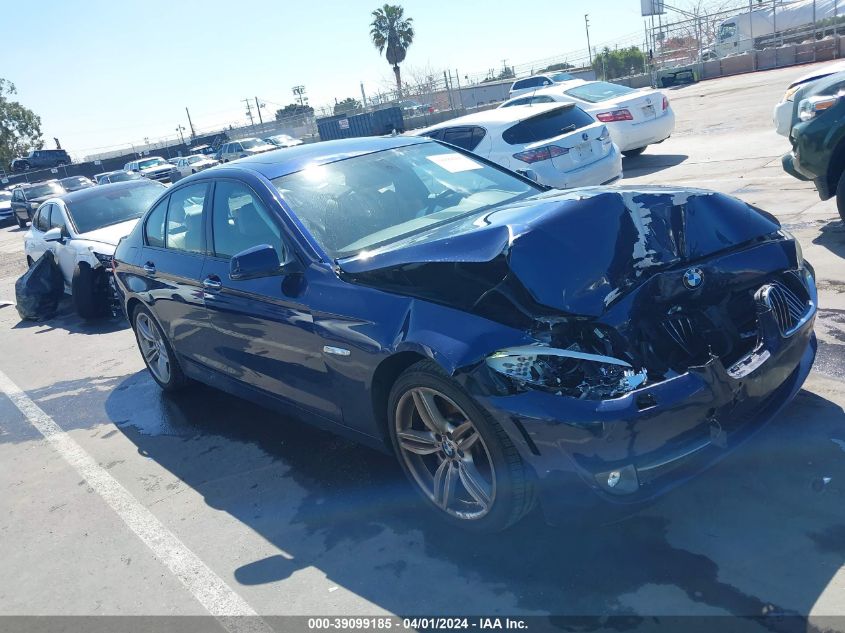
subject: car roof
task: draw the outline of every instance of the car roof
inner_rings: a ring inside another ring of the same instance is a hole
[[[161,184],[147,179],[139,179],[141,180],[121,181],[123,182],[105,184],[59,195],[53,196],[50,198],[63,201],[65,203],[81,202],[90,199],[99,197],[111,191],[116,191]],[[161,189],[164,190],[163,184]]]
[[[511,125],[552,110],[572,107],[576,105],[571,102],[553,102],[551,103],[539,103],[513,106],[506,108],[495,108],[448,120],[421,130],[415,130],[411,133],[417,135],[440,129],[465,125],[477,125],[495,129]]]
[[[226,163],[225,167],[240,167],[252,170],[270,179],[300,171],[309,165],[320,165],[371,153],[432,141],[408,136],[388,137],[364,137],[327,141],[300,145],[268,152]]]

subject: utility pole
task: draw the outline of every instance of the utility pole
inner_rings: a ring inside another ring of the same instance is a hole
[[[589,61],[591,67],[592,65],[592,51],[590,42],[589,27],[589,23],[588,14],[584,14],[586,33],[588,49]]]
[[[256,97],[258,96],[254,97],[256,106],[256,110],[258,114],[259,120],[262,127],[262,132],[263,130],[263,118],[262,118],[260,109],[265,106],[263,105],[265,104],[260,104],[258,98]]]
[[[367,105],[367,99],[364,88],[363,82],[360,82],[360,86],[362,98],[362,104],[364,109],[366,110],[368,106]]]
[[[240,100],[245,103],[247,109],[246,113],[250,121],[250,125],[254,128],[254,120],[251,109],[251,104],[249,99],[248,98],[246,99]]]
[[[191,137],[193,140],[196,136],[195,132],[190,115],[188,108],[186,106],[186,112],[191,132]]]
[[[303,85],[293,86],[292,91],[298,101],[300,106],[304,106],[304,103],[306,99],[304,96],[305,92],[305,86]]]
[[[446,72],[445,70],[443,73],[445,87],[447,92],[450,110],[454,110],[454,106],[450,87]]]

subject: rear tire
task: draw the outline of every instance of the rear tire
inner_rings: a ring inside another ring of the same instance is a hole
[[[183,389],[190,384],[190,380],[183,373],[170,344],[151,312],[144,306],[138,305],[132,313],[130,321],[143,359],[153,379],[164,391],[175,392]],[[160,358],[165,359],[165,363],[161,363]],[[164,364],[167,368],[166,373],[163,369]]]
[[[845,222],[845,171],[844,169],[838,180],[836,192],[836,203],[838,212],[842,221]]]
[[[399,463],[414,488],[438,515],[456,527],[478,532],[498,532],[517,522],[532,509],[535,499],[533,482],[526,466],[504,429],[457,383],[453,380],[434,362],[426,360],[415,364],[402,373],[392,387],[388,401],[388,422],[391,441]],[[435,433],[430,422],[425,422],[419,412],[423,402],[435,403],[434,427],[445,425],[441,433]]]
[[[644,147],[637,148],[630,150],[626,150],[622,151],[623,156],[628,157],[633,157],[641,155],[645,151],[647,146],[642,146]]]
[[[88,265],[83,263],[77,266],[74,272],[72,280],[72,298],[76,312],[82,318],[88,320],[104,316],[106,312],[105,300],[98,291],[98,276],[102,271],[94,270]]]
[[[28,268],[32,268],[33,264],[34,266],[34,261],[31,256],[27,255],[26,259]]]
[[[17,224],[20,229],[26,229],[27,227],[27,222],[26,220],[22,220],[19,216],[16,215],[15,217]]]

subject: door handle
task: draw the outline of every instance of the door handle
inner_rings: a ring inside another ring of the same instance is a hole
[[[155,265],[151,262],[147,261],[143,266],[143,270],[148,274],[151,275],[156,273],[156,269]]]
[[[222,287],[222,283],[217,277],[210,276],[203,280],[202,284],[205,289],[212,291],[219,291]]]

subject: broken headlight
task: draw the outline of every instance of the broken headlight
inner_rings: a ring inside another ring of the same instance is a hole
[[[646,370],[637,371],[626,361],[607,356],[583,352],[576,348],[566,349],[530,345],[499,350],[486,358],[486,365],[499,374],[505,376],[519,387],[531,386],[551,391],[557,394],[589,399],[599,399],[616,397],[637,389],[647,380]]]

